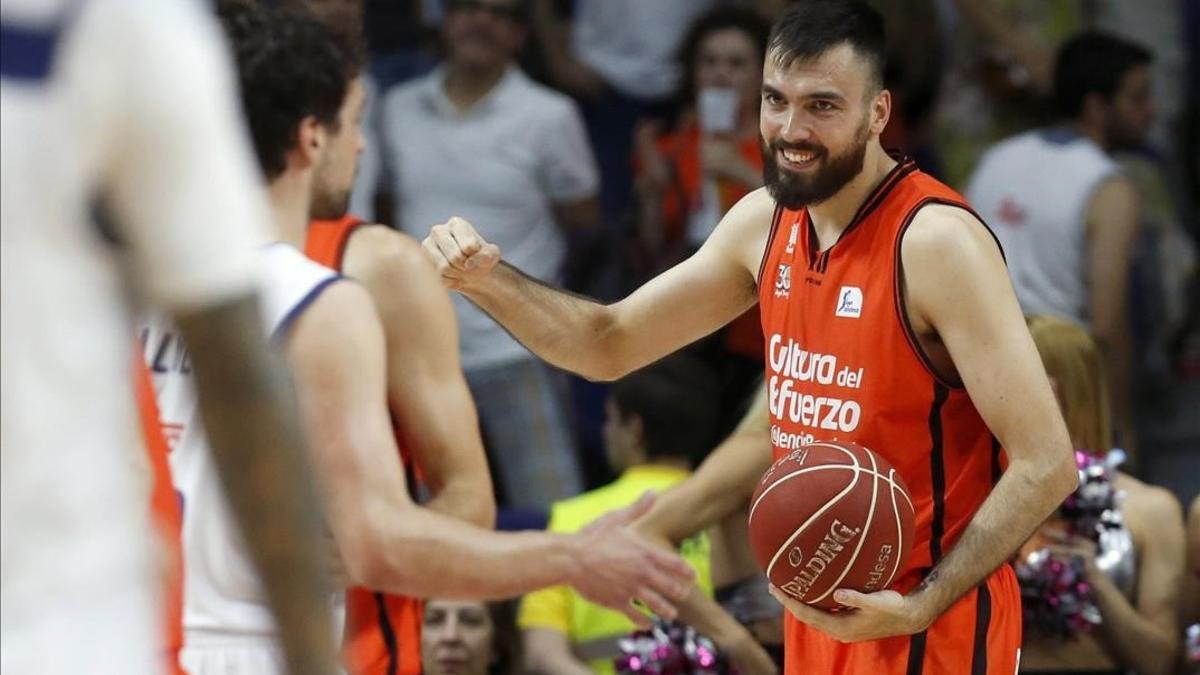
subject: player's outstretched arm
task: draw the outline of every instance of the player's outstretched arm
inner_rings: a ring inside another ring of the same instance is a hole
[[[378,590],[408,595],[484,599],[510,597],[547,585],[571,584],[588,599],[639,617],[630,604],[635,597],[665,616],[674,616],[673,601],[685,594],[693,573],[681,559],[641,540],[627,525],[649,508],[646,502],[607,518],[577,535],[565,536],[541,532],[495,533],[413,504],[405,487],[405,476],[390,426],[383,363],[386,339],[367,291],[353,284],[341,284],[326,291],[297,321],[289,337],[287,349],[326,498],[331,527],[345,569],[353,583]]]
[[[485,241],[468,221],[456,218],[434,228],[423,244],[447,286],[461,292],[493,317],[520,342],[551,364],[596,380],[611,380],[652,362],[717,329],[749,308],[756,300],[756,277],[775,205],[763,189],[744,198],[724,218],[712,236],[697,254],[652,280],[619,303],[606,305],[551,287],[500,261],[499,247]]]
[[[396,231],[381,226],[360,228],[353,234],[346,252],[344,268],[347,274],[362,282],[370,293],[384,328],[387,368],[387,397],[395,414],[403,446],[412,453],[433,496],[424,506],[483,527],[493,527],[495,516],[494,494],[478,424],[476,409],[460,365],[458,350],[458,330],[453,304],[418,242]]]
[[[1011,463],[954,546],[915,591],[904,597],[891,590],[867,594],[844,589],[835,592],[834,599],[861,611],[832,615],[793,601],[776,590],[775,594],[797,617],[840,640],[850,642],[915,633],[925,629],[952,604],[1011,557],[1017,549],[1078,485],[1071,443],[1054,396],[1012,290],[998,245],[980,222],[964,210],[946,206],[927,206],[918,213],[903,241],[901,250],[908,307],[918,334],[924,328],[934,330],[944,344],[969,395],[986,423],[1005,448]]]
[[[283,386],[282,367],[271,354],[262,327],[256,299],[249,297],[208,309],[176,313],[175,320],[189,349],[204,426],[224,488],[260,574],[279,628],[290,673],[334,673],[336,660],[328,608],[330,585],[326,568],[327,556],[320,544],[323,527],[317,492],[295,410],[295,401]]]

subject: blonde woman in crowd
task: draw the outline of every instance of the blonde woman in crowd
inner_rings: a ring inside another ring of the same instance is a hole
[[[1090,586],[1100,622],[1087,631],[1077,631],[1065,640],[1027,629],[1022,653],[1021,670],[1028,673],[1121,673],[1130,671],[1145,675],[1171,674],[1180,645],[1180,592],[1185,576],[1185,531],[1181,506],[1169,491],[1142,482],[1122,472],[1113,471],[1113,488],[1118,492],[1117,507],[1125,527],[1117,527],[1098,544],[1089,538],[1070,534],[1061,512],[1050,518],[1025,548],[1021,557],[1027,561],[1032,550],[1046,546],[1058,558],[1080,558],[1084,579]],[[1029,320],[1029,328],[1058,399],[1075,448],[1099,458],[1108,454],[1112,436],[1108,394],[1099,349],[1083,328],[1065,319],[1036,315]]]

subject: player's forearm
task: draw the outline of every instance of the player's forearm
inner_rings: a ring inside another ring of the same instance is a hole
[[[294,673],[332,673],[335,652],[328,600],[331,587],[327,578],[324,527],[315,486],[293,405],[280,382],[281,369],[271,369],[265,340],[255,334],[259,321],[255,304],[248,301],[240,307],[230,307],[225,317],[210,313],[177,319],[191,352],[204,425],[227,496],[241,526],[279,626],[285,654]]]
[[[1015,458],[975,515],[958,541],[912,595],[913,599],[919,600],[927,621],[932,622],[952,604],[1008,560],[1019,547],[1077,486],[1077,473],[1070,455],[1064,451],[1060,460],[1050,464]]]
[[[509,598],[543,587],[569,583],[578,567],[579,545],[574,538],[541,532],[499,533],[470,526],[442,514],[413,506],[400,510],[382,504],[369,533],[370,540],[363,543],[359,563],[353,571],[356,582],[376,590],[413,596],[486,599]]]
[[[612,380],[640,364],[620,363],[615,349],[618,327],[609,307],[589,299],[556,289],[526,275],[510,265],[502,263],[480,284],[462,290],[467,297],[495,319],[520,342],[544,360],[556,366],[594,380]]]
[[[1170,627],[1160,626],[1139,613],[1123,595],[1113,582],[1101,573],[1097,573],[1088,578],[1093,588],[1097,607],[1100,611],[1102,622],[1097,629],[1100,633],[1099,641],[1112,658],[1121,665],[1143,675],[1168,675],[1172,670],[1178,647],[1178,631],[1173,621]]]

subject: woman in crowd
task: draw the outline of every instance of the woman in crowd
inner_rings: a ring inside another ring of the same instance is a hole
[[[520,639],[516,629],[514,608],[511,602],[491,602],[430,599],[425,603],[421,642],[421,661],[424,675],[518,675],[520,671]]]
[[[1180,645],[1180,589],[1184,580],[1185,540],[1182,507],[1169,491],[1144,483],[1124,473],[1111,469],[1111,487],[1118,494],[1115,505],[1097,518],[1107,533],[1098,536],[1096,513],[1080,515],[1107,487],[1094,468],[1057,515],[1048,520],[1023,550],[1019,560],[1028,620],[1021,661],[1022,672],[1085,673],[1121,673],[1128,670],[1144,675],[1171,674]],[[1088,334],[1074,323],[1054,317],[1036,316],[1028,324],[1056,393],[1072,440],[1088,466],[1103,462],[1112,437],[1108,397],[1099,350]],[[1062,616],[1058,628],[1039,611],[1049,606],[1046,584],[1049,566],[1040,575],[1028,572],[1040,550],[1049,552],[1051,558],[1076,568],[1088,586],[1095,611],[1082,611],[1074,616]]]
[[[680,96],[684,109],[674,131],[664,135],[656,122],[642,123],[635,133],[636,186],[639,200],[638,233],[641,244],[651,261],[650,273],[674,263],[703,243],[723,214],[744,195],[762,185],[762,161],[758,144],[759,108],[762,66],[769,30],[767,23],[752,10],[724,7],[705,14],[693,25],[680,51],[684,76]]]

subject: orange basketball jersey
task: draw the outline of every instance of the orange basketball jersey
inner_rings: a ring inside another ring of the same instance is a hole
[[[1001,449],[960,384],[942,380],[934,372],[907,319],[900,265],[900,241],[918,210],[928,204],[947,204],[970,210],[962,197],[903,159],[867,198],[837,242],[822,252],[806,211],[777,209],[759,275],[760,308],[766,345],[766,370],[774,456],[816,439],[858,442],[885,457],[903,477],[912,494],[917,516],[914,547],[907,569],[899,572],[894,590],[910,591],[953,545],[989,493],[1001,470]],[[1011,675],[1015,670],[1020,638],[1020,597],[1013,573],[1007,564],[954,605],[929,630],[915,636],[846,645],[787,617],[785,672],[789,675],[804,673],[858,673],[946,675]]]
[[[151,520],[158,529],[159,539],[164,545],[167,568],[164,586],[162,613],[166,672],[172,675],[186,675],[179,662],[179,655],[183,645],[183,561],[181,536],[182,520],[179,498],[174,489],[169,467],[168,454],[169,449],[160,424],[160,418],[151,376],[139,349],[134,360],[134,388],[143,438],[153,473],[151,500]]]
[[[420,632],[423,607],[418,599],[390,595],[356,587],[348,590],[346,596],[346,617],[343,656],[350,675],[421,675]],[[345,252],[352,234],[363,222],[359,219],[349,215],[338,220],[312,221],[308,227],[305,253],[310,259],[341,272]],[[401,448],[401,457],[411,482],[416,474],[409,457]]]

